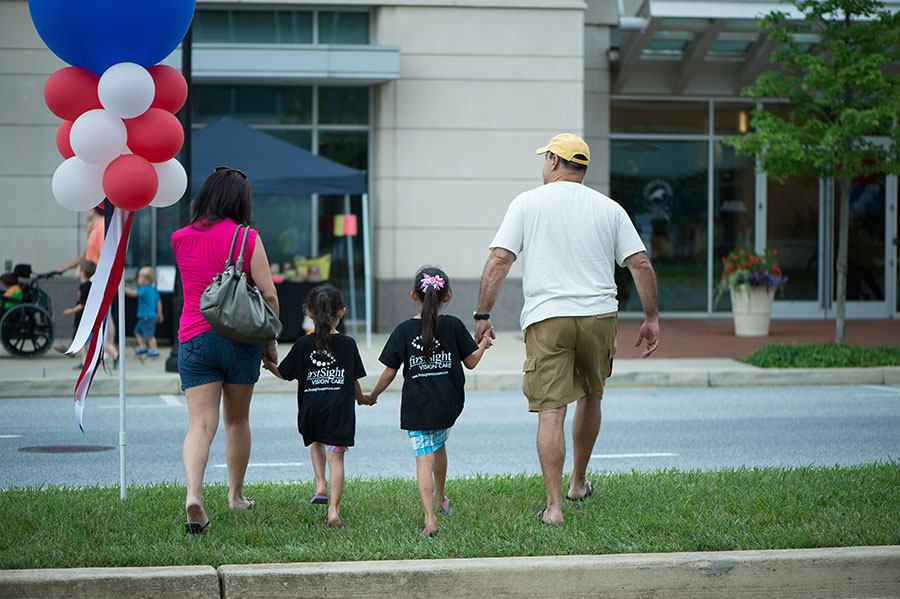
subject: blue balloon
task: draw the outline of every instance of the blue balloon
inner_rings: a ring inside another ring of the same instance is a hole
[[[68,64],[86,69],[100,75],[109,67],[120,62],[133,62],[147,68],[160,62],[178,46],[190,26],[194,14],[195,0],[28,0],[33,22],[40,36],[50,50]]]

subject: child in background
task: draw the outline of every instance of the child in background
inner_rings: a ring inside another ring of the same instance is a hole
[[[344,480],[344,452],[354,444],[355,426],[355,403],[368,404],[363,396],[358,380],[366,374],[356,343],[352,337],[339,333],[336,328],[346,309],[340,291],[331,284],[323,284],[312,289],[307,297],[304,308],[305,313],[314,323],[314,333],[298,339],[279,366],[264,356],[264,367],[283,380],[298,380],[298,428],[306,446],[310,446],[311,457],[316,479],[316,491],[310,502],[316,504],[329,504],[325,525],[329,528],[343,528],[344,524],[339,512]],[[329,471],[330,495],[325,476],[326,462]]]
[[[0,306],[4,309],[12,307],[22,302],[23,296],[23,292],[18,280],[18,276],[11,272],[0,274],[0,283],[6,288],[0,301]]]
[[[150,358],[160,357],[155,336],[156,324],[163,322],[162,302],[159,294],[154,285],[156,278],[155,270],[150,266],[145,266],[139,270],[137,282],[139,286],[137,290],[126,288],[124,293],[131,297],[136,297],[138,301],[137,310],[137,320],[134,330],[134,334],[138,344],[136,355],[140,356],[145,354]]]
[[[395,328],[382,351],[379,360],[386,366],[372,393],[365,396],[372,404],[395,378],[398,369],[403,365],[403,381],[401,404],[401,429],[407,430],[416,458],[417,482],[425,517],[424,536],[434,536],[438,530],[435,506],[444,514],[450,514],[450,500],[444,493],[447,468],[446,442],[450,429],[463,410],[465,377],[462,366],[473,370],[491,343],[490,335],[484,335],[480,344],[476,343],[462,322],[452,315],[439,315],[439,310],[452,299],[449,280],[443,271],[434,267],[423,267],[416,275],[410,297],[420,305],[418,315],[401,323]]]
[[[96,268],[96,264],[92,261],[83,258],[76,268],[76,274],[80,282],[77,292],[76,303],[73,307],[64,310],[62,314],[69,315],[74,315],[74,331],[77,331],[82,317],[83,312],[91,287],[90,278],[94,275]],[[79,352],[82,363],[72,368],[78,370],[82,369],[87,353],[87,344]]]

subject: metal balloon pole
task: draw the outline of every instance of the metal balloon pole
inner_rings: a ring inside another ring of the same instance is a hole
[[[126,471],[126,447],[127,443],[126,420],[126,403],[125,386],[126,382],[125,353],[125,309],[124,276],[119,281],[118,294],[118,318],[119,326],[117,332],[119,340],[118,346],[119,350],[118,358],[119,368],[119,414],[120,429],[119,436],[120,458],[120,499],[125,501],[127,494]],[[120,230],[124,228],[124,210],[115,210],[119,221]]]

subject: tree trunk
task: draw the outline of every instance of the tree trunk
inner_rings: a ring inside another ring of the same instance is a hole
[[[838,182],[839,190],[838,252],[836,266],[837,274],[836,278],[835,333],[835,344],[840,345],[846,344],[846,301],[848,258],[849,224],[849,211],[850,179],[843,179]]]

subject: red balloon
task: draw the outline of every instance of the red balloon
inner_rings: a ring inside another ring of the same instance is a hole
[[[172,114],[160,108],[151,108],[136,118],[124,120],[128,135],[127,142],[128,147],[133,153],[143,157],[154,163],[161,163],[172,159],[181,149],[184,139],[184,134],[180,121]]]
[[[58,129],[56,137],[56,144],[59,151],[62,156],[67,159],[75,155],[70,143],[70,132],[74,121],[64,120]]]
[[[155,83],[155,96],[151,107],[160,108],[174,114],[179,111],[186,101],[188,93],[188,84],[178,69],[165,65],[156,65],[147,69]]]
[[[135,211],[147,206],[155,197],[158,187],[158,177],[154,168],[150,162],[140,156],[131,154],[121,156],[110,163],[103,174],[103,190],[109,200],[119,209]]]
[[[54,114],[63,119],[73,121],[84,112],[94,109],[103,108],[99,100],[97,91],[99,80],[97,75],[87,70],[76,67],[65,67],[52,74],[45,85],[44,90],[44,96],[47,106]]]

